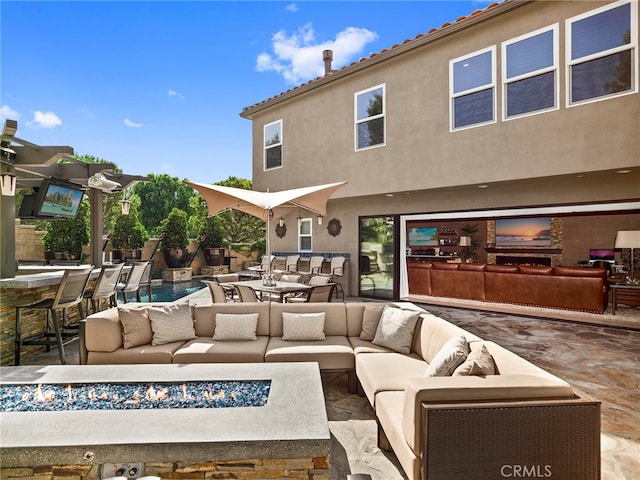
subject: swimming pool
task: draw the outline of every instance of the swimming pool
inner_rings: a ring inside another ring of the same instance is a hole
[[[197,279],[187,280],[189,281],[173,282],[152,283],[152,301],[157,302],[170,302],[178,299],[198,291],[207,286],[204,283]],[[146,288],[141,288],[141,302],[149,302]]]

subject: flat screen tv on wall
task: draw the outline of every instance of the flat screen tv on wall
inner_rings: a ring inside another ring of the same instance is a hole
[[[508,218],[496,219],[496,246],[551,246],[551,221],[550,217],[531,217],[529,218]]]
[[[34,211],[36,217],[63,218],[75,218],[79,211],[79,207],[83,197],[84,193],[80,186],[76,186],[52,180],[44,180],[39,190]]]
[[[408,229],[409,245],[412,246],[438,246],[438,227],[411,227]]]

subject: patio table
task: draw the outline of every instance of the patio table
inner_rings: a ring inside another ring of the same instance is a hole
[[[227,285],[243,285],[248,286],[259,292],[265,292],[270,294],[269,296],[270,302],[272,298],[271,294],[279,294],[279,302],[283,302],[286,294],[305,292],[313,287],[307,284],[292,282],[277,281],[275,286],[269,286],[263,285],[263,280],[247,280],[249,281],[233,282],[228,282]]]

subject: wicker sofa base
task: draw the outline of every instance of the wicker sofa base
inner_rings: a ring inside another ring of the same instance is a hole
[[[576,399],[508,402],[483,404],[449,405],[423,403],[422,432],[426,432],[423,442],[421,476],[423,480],[458,480],[462,479],[493,480],[500,478],[549,478],[555,480],[599,480],[601,471],[600,432],[600,402],[581,394]]]

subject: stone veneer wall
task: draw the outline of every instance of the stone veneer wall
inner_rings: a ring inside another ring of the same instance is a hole
[[[242,480],[269,479],[330,480],[329,457],[314,457],[316,458],[263,459],[229,460],[221,461],[211,460],[199,462],[160,462],[144,463],[143,476],[151,475],[166,479],[194,480],[201,479],[237,479]],[[69,480],[97,480],[101,478],[101,465],[44,465],[33,467],[0,468],[0,478],[6,480],[10,479],[23,480],[52,480],[63,477]]]

